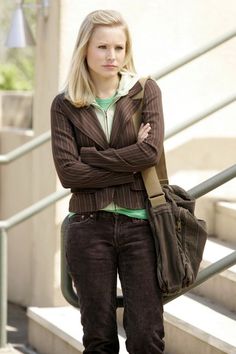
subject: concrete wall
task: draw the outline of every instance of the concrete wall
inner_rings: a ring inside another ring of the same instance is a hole
[[[27,130],[32,128],[32,118],[33,100],[33,96],[32,92],[22,91],[23,92],[15,91],[0,91],[0,127],[4,128],[9,127]]]
[[[8,231],[8,243],[9,247],[8,258],[8,273],[9,295],[9,299],[21,304],[26,304],[30,302],[31,274],[31,266],[32,264],[31,251],[33,247],[32,242],[32,220],[19,225]],[[32,177],[30,172],[32,171],[32,154],[28,154],[20,159],[0,168],[0,219],[5,220],[32,204]],[[3,154],[29,141],[32,137],[21,131],[11,130],[3,130],[0,135],[1,146],[0,153]]]
[[[183,0],[179,2],[173,0],[121,1],[96,0],[87,2],[75,0],[51,0],[49,19],[45,22],[39,12],[38,18],[36,55],[37,59],[33,119],[33,137],[49,129],[50,123],[49,109],[52,98],[63,86],[79,25],[88,12],[101,8],[113,8],[122,12],[130,25],[133,38],[137,70],[142,75],[154,73],[212,40],[233,29],[235,25],[236,6],[234,0],[227,0],[223,3],[219,0]],[[59,233],[60,223],[67,211],[67,204],[63,202],[46,210],[28,222],[9,232],[9,299],[26,305],[49,306],[63,304],[64,302],[60,294],[59,269]],[[233,92],[236,73],[234,66],[235,58],[235,40],[231,40],[219,48],[207,54],[158,82],[162,90],[165,118],[167,128],[207,107]],[[8,167],[1,167],[1,217],[11,216],[17,210],[36,201],[61,188],[54,171],[49,143],[23,159]],[[28,139],[12,132],[1,135],[1,154]]]

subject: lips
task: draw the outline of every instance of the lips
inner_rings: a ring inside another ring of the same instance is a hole
[[[108,68],[117,68],[117,66],[115,65],[111,65],[107,64],[109,65],[103,65],[103,67]]]

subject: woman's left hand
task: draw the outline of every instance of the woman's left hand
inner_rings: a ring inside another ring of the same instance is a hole
[[[141,125],[139,129],[137,141],[140,142],[144,142],[142,141],[148,137],[148,134],[151,129],[151,127],[149,123],[145,124],[145,126],[142,122]]]

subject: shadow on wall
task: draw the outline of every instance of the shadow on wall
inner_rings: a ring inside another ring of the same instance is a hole
[[[167,163],[168,171],[169,175],[173,175],[175,172],[183,170],[196,170],[200,171],[209,170],[216,170],[214,171],[222,170],[234,164],[235,160],[234,151],[236,151],[236,139],[232,137],[222,138],[224,137],[215,137],[213,138],[207,137],[205,138],[198,138],[187,141],[181,145],[172,149],[166,151],[167,157]]]

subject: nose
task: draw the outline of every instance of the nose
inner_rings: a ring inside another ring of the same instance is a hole
[[[115,59],[115,52],[113,48],[109,48],[111,49],[108,49],[107,54],[107,60],[112,61]]]

